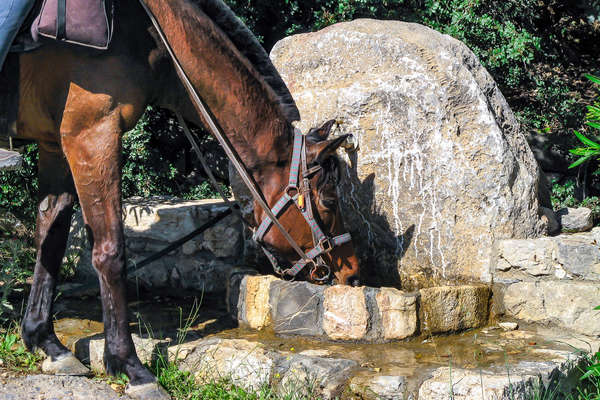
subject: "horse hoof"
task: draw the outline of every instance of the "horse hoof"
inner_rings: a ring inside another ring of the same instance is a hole
[[[46,374],[58,375],[79,376],[89,375],[90,369],[85,366],[71,353],[67,353],[67,354],[60,356],[54,361],[50,357],[46,358],[42,364],[42,371]]]
[[[127,385],[125,392],[128,396],[136,400],[170,400],[171,396],[156,382],[149,383],[138,385]]]

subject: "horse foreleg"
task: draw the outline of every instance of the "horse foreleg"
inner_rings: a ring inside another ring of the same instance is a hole
[[[125,253],[121,203],[120,140],[121,129],[120,110],[117,109],[96,123],[76,132],[61,127],[62,145],[71,169],[92,247],[92,263],[99,276],[105,336],[104,363],[108,374],[126,373],[130,380],[131,395],[138,398],[157,399],[170,398],[156,385],[156,379],[141,363],[136,353],[129,329],[127,311]]]
[[[75,197],[75,193],[70,172],[59,146],[41,143],[40,147],[38,168],[40,201],[38,209],[36,228],[36,242],[37,254],[33,282],[25,315],[22,324],[22,337],[29,350],[40,348],[48,355],[42,366],[44,372],[66,375],[85,375],[90,371],[78,361],[67,348],[62,345],[55,334],[52,321],[52,308],[54,292],[61,262],[65,251]]]

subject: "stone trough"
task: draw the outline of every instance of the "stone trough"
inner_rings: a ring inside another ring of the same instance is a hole
[[[289,282],[270,276],[260,276],[244,275],[244,271],[233,272],[230,278],[228,299],[230,311],[241,325],[257,330],[270,329],[278,335],[314,337],[322,340],[378,343],[404,339],[424,333],[434,334],[455,332],[484,326],[488,321],[491,290],[487,286],[479,285],[434,287],[410,293],[391,288],[353,287],[339,285],[326,287],[303,282]]]

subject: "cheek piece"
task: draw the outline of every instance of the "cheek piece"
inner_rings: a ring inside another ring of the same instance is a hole
[[[263,251],[272,264],[276,273],[284,277],[294,277],[306,267],[310,268],[309,275],[312,280],[320,282],[330,281],[331,275],[331,269],[323,259],[323,255],[328,253],[334,248],[351,241],[351,235],[347,233],[333,237],[325,234],[314,217],[311,198],[310,176],[321,169],[320,165],[308,169],[306,155],[306,138],[299,130],[295,128],[293,154],[288,185],[281,197],[271,209],[272,213],[277,217],[292,203],[300,211],[311,230],[313,241],[313,248],[305,253],[306,257],[295,262],[292,267],[285,269],[280,266],[276,258],[264,245],[263,238],[272,226],[273,222],[269,216],[264,218],[258,228],[254,231],[253,238],[261,247]]]

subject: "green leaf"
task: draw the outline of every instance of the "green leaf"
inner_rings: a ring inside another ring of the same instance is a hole
[[[574,131],[574,133],[580,141],[586,145],[586,146],[600,149],[600,144],[597,143],[593,141],[577,131]]]
[[[580,147],[573,149],[569,150],[570,153],[574,155],[581,156],[592,156],[599,151],[588,147],[584,148]]]
[[[594,306],[594,310],[600,310],[600,305],[595,307]]]
[[[600,78],[592,75],[590,74],[585,74],[586,78],[591,81],[597,84],[600,84]]]
[[[576,167],[582,164],[587,161],[592,157],[590,156],[586,156],[579,159],[573,163],[568,167],[569,169],[572,168]]]
[[[596,129],[599,129],[600,131],[600,123],[589,121],[585,123],[587,124],[587,125]]]

